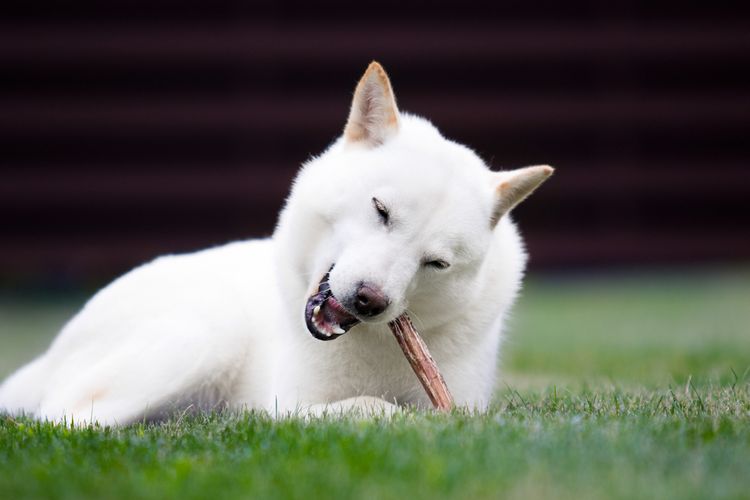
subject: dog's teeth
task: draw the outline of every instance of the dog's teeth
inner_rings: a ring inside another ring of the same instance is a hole
[[[315,306],[315,307],[313,311],[313,315],[316,316],[319,314],[321,308],[320,305]]]
[[[329,331],[324,331],[324,335],[327,337],[329,337],[333,334]]]
[[[333,333],[339,334],[343,334],[346,332],[338,325],[333,325],[332,328]]]

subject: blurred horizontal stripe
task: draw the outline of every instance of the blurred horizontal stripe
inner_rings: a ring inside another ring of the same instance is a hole
[[[460,9],[440,4],[384,2],[378,12],[337,1],[326,7],[299,2],[176,2],[165,0],[99,3],[86,0],[69,6],[43,1],[31,12],[12,4],[0,26],[0,215],[0,279],[39,279],[60,274],[83,280],[107,278],[159,253],[189,250],[238,238],[269,235],[299,164],[321,151],[341,132],[355,82],[370,60],[379,59],[389,71],[402,109],[429,117],[446,136],[474,147],[495,169],[545,162],[558,166],[556,177],[515,213],[527,238],[533,267],[747,261],[750,256],[750,140],[750,34],[746,7],[702,10],[678,2],[559,2],[519,3],[469,2]]]

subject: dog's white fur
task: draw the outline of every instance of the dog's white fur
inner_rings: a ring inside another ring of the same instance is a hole
[[[526,259],[521,240],[507,213],[553,172],[547,165],[494,174],[472,150],[442,137],[427,120],[398,112],[388,78],[380,65],[372,63],[358,85],[345,133],[326,152],[303,165],[271,239],[238,242],[186,255],[165,256],[129,272],[97,293],[62,330],[47,352],[11,376],[0,388],[0,408],[13,413],[23,412],[41,419],[124,424],[142,418],[157,418],[177,409],[225,406],[265,409],[273,414],[319,413],[325,409],[392,410],[391,404],[429,407],[429,401],[388,329],[387,322],[408,310],[432,353],[458,404],[483,409],[492,396],[503,320],[518,291]],[[325,343],[312,337],[304,323],[305,304],[333,263],[329,282],[335,298],[348,297],[362,281],[376,284],[391,300],[385,312],[358,325],[339,339]],[[389,208],[390,220],[386,227],[371,202],[374,196]],[[424,264],[437,258],[451,265],[442,271]]]

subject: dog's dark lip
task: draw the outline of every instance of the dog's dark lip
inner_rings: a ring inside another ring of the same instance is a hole
[[[317,292],[308,299],[305,309],[305,322],[308,329],[314,338],[325,341],[332,340],[340,337],[361,321],[352,314],[333,296],[328,282],[333,264],[328,272],[324,275],[319,284]]]

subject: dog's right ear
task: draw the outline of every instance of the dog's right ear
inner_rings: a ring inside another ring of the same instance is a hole
[[[382,144],[399,130],[399,115],[390,81],[383,67],[378,62],[372,61],[356,87],[347,123],[344,132],[345,140],[349,143],[355,143],[370,147],[375,147]]]
[[[539,165],[508,171],[491,173],[492,182],[495,186],[495,198],[490,223],[491,228],[494,228],[502,217],[527,197],[540,185],[552,175],[554,169],[547,165]]]

